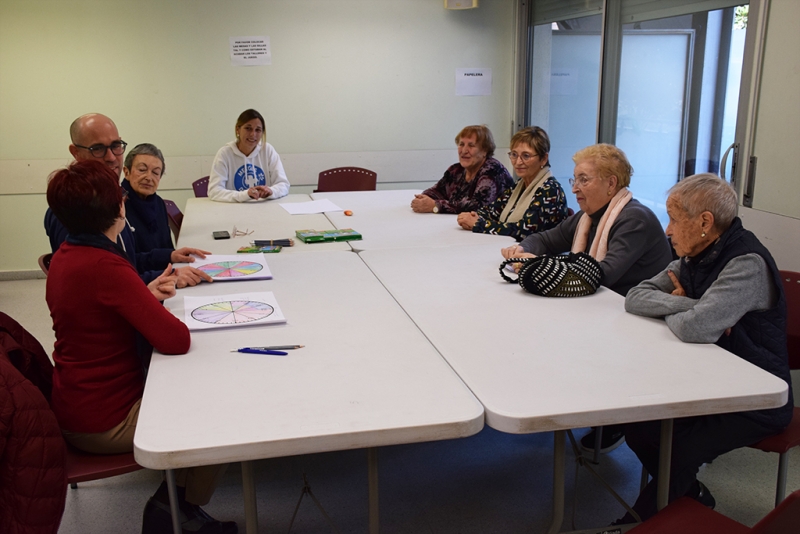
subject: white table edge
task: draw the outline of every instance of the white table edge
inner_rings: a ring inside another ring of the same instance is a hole
[[[312,438],[304,437],[232,446],[227,445],[196,450],[166,451],[150,451],[139,446],[134,437],[134,456],[137,462],[144,467],[158,470],[191,467],[213,464],[217,464],[327,452],[436,441],[468,437],[480,432],[484,426],[484,411],[481,403],[476,403],[478,410],[469,418],[456,423],[448,422],[399,429],[358,432],[344,432],[323,437],[325,444],[320,446],[318,435]]]

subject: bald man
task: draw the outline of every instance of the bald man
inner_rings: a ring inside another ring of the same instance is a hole
[[[70,153],[78,161],[94,159],[102,162],[114,171],[117,176],[121,176],[125,150],[127,145],[121,138],[114,122],[103,114],[91,113],[78,118],[70,125],[70,137],[72,142],[69,146]],[[145,283],[149,283],[160,275],[169,262],[190,262],[195,260],[191,255],[204,252],[197,249],[185,248],[166,252],[160,249],[147,252],[137,252],[130,225],[126,225],[119,238],[118,244],[123,248]],[[67,230],[48,208],[45,216],[44,225],[54,253],[67,238]],[[204,280],[211,282],[211,277],[200,270],[190,267],[184,267],[175,270],[178,288],[195,285]]]

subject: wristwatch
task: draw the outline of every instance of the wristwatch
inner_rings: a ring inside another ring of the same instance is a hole
[[[435,214],[439,213],[439,208],[437,204],[435,204],[432,210],[433,213]]]

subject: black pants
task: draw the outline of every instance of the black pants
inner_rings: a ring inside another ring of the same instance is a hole
[[[781,430],[763,425],[740,413],[674,419],[673,444],[669,490],[669,502],[686,495],[694,483],[700,466],[729,451],[750,445]],[[625,430],[627,444],[653,478],[642,491],[633,507],[643,521],[657,513],[657,492],[661,421],[650,421],[626,425]]]

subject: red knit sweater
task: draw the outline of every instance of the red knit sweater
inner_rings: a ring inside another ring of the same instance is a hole
[[[46,284],[46,299],[52,316],[56,338],[54,353],[55,368],[51,404],[62,429],[73,432],[94,433],[106,431],[120,423],[143,393],[143,377],[141,361],[137,354],[135,333],[139,332],[160,352],[167,354],[185,354],[190,348],[190,335],[187,327],[156,300],[127,260],[111,252],[88,246],[81,246],[64,243],[53,256]]]

